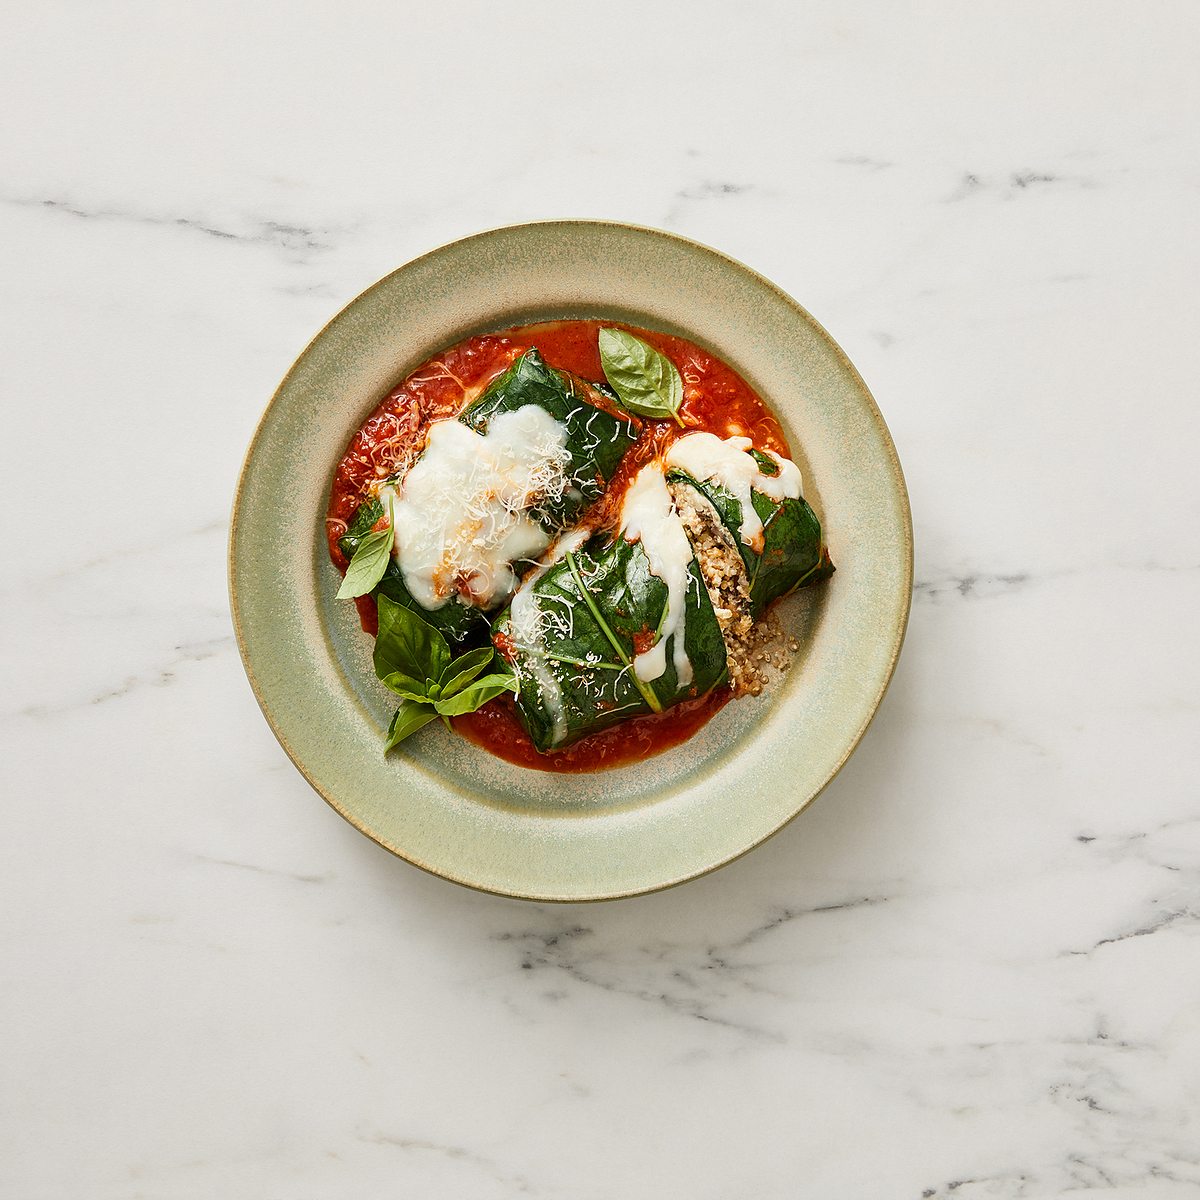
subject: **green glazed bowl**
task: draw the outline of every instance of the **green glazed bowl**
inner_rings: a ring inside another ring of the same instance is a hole
[[[706,247],[658,230],[598,221],[556,221],[501,228],[466,238],[409,262],[358,297],[322,330],[287,374],[253,437],[234,501],[230,550],[231,603],[238,642],[251,685],[279,742],[311,785],[351,824],[401,858],[454,882],[513,897],[560,901],[612,899],[662,889],[714,870],[752,849],[790,821],[831,781],[863,736],[888,686],[904,636],[913,585],[911,520],[901,468],[885,424],[865,385],[844,354],[806,311],[760,275]],[[433,722],[385,758],[381,741],[397,701],[376,679],[354,604],[333,601],[340,579],[327,557],[322,524],[334,470],[349,440],[373,407],[403,378],[437,351],[468,336],[559,317],[621,321],[682,336],[717,354],[743,376],[781,419],[838,571],[830,581],[782,602],[779,615],[802,646],[789,672],[760,696],[730,703],[688,743],[641,763],[594,774],[564,775],[523,769],[497,759]]]

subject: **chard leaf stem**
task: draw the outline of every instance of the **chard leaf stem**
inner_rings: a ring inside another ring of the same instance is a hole
[[[613,647],[621,661],[627,668],[632,666],[629,655],[600,612],[590,592],[586,587],[581,576],[573,553],[568,552],[565,557],[577,586],[594,619]],[[648,684],[639,679],[634,668],[631,672],[630,677],[650,708],[656,713],[661,713],[663,709],[660,701]]]

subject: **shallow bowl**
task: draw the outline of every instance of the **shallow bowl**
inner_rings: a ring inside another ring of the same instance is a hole
[[[230,582],[235,629],[249,680],[275,735],[308,782],[348,821],[396,855],[454,882],[513,897],[560,901],[613,899],[669,887],[716,869],[752,849],[792,820],[833,778],[862,738],[889,684],[907,624],[912,584],[911,518],[901,469],[887,428],[866,386],[841,350],[804,309],[759,274],[707,247],[661,231],[601,221],[555,221],[496,229],[444,246],[401,267],[355,299],[318,334],[286,376],[255,432],[238,486],[231,529]],[[688,743],[634,765],[581,776],[530,771],[501,761],[433,723],[384,757],[381,740],[397,701],[373,675],[370,638],[361,632],[353,604],[333,601],[339,580],[325,548],[323,519],[335,467],[357,427],[398,382],[437,351],[467,337],[520,324],[563,318],[614,320],[682,336],[715,353],[743,376],[780,418],[804,477],[804,494],[820,518],[837,572],[828,582],[782,602],[779,615],[802,646],[791,670],[759,697],[730,703]]]

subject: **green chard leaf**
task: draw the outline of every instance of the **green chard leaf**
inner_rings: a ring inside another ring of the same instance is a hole
[[[672,417],[682,428],[684,423],[678,414],[683,400],[683,385],[679,371],[667,357],[640,339],[618,329],[606,328],[599,331],[599,348],[602,365],[608,381],[627,410],[641,416],[661,419]]]
[[[668,639],[666,673],[647,684],[637,679],[630,664],[638,644],[662,629],[669,587],[653,574],[641,543],[599,534],[551,568],[532,585],[532,601],[541,616],[535,625],[542,631],[533,644],[522,641],[513,628],[511,607],[494,622],[493,637],[507,644],[519,686],[515,713],[541,753],[549,752],[636,715],[664,710],[683,700],[705,694],[726,677],[726,651],[719,624],[694,558],[689,567],[684,642],[694,673],[691,684],[679,684],[673,660],[673,641]]]
[[[385,514],[382,504],[376,498],[368,498],[362,502],[354,512],[347,530],[338,541],[338,545],[347,560],[351,560],[360,541],[372,531],[374,526]]]
[[[385,754],[401,741],[439,716],[433,705],[407,701],[396,711],[388,730],[384,750]]]
[[[632,660],[621,640],[614,632],[602,614],[595,600],[583,579],[573,553],[566,553],[565,558],[581,597],[587,606],[596,624],[608,641],[624,667],[631,668]],[[647,684],[638,679],[631,671],[629,677],[653,712],[661,713],[662,706],[653,689]],[[659,623],[659,629],[666,618],[666,606]]]
[[[834,572],[823,542],[819,521],[805,500],[788,498],[776,507],[763,493],[752,492],[752,502],[764,526],[764,549],[751,579],[751,600],[756,618],[778,598],[826,579]]]
[[[753,457],[759,468],[761,474],[772,477],[779,475],[780,467],[776,461],[764,452],[752,447],[747,452]]]
[[[389,565],[395,536],[394,523],[394,510],[389,507],[388,524],[384,529],[368,533],[359,539],[351,557],[346,574],[336,596],[337,599],[356,598],[370,593],[381,580]]]

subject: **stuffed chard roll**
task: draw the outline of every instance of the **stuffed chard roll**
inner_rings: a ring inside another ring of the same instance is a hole
[[[551,534],[572,528],[584,509],[603,494],[628,448],[637,440],[641,427],[627,417],[614,416],[604,408],[615,406],[615,397],[606,387],[548,367],[535,347],[522,355],[461,414],[458,420],[479,434],[487,435],[493,421],[530,406],[543,410],[563,427],[563,443],[567,459],[563,469],[563,486],[545,489],[531,515]]]
[[[634,423],[596,406],[606,398],[594,385],[547,367],[535,348],[522,355],[457,417],[430,425],[423,453],[409,469],[375,487],[373,496],[359,507],[338,546],[350,560],[365,537],[393,511],[395,533],[391,556],[374,591],[415,610],[454,643],[462,644],[483,621],[483,614],[504,605],[516,590],[519,575],[602,493],[638,432]]]
[[[661,463],[644,466],[625,493],[619,531],[591,535],[585,530],[564,537],[524,583],[493,628],[493,639],[510,664],[518,680],[517,715],[538,750],[547,753],[631,717],[664,710],[686,699],[706,694],[726,676],[726,647],[692,548],[666,486]]]
[[[617,534],[578,532],[561,539],[520,589],[493,628],[494,641],[510,663],[519,683],[516,712],[538,751],[546,753],[635,715],[661,711],[728,681],[737,694],[760,692],[766,660],[782,667],[787,656],[769,648],[782,639],[782,629],[768,607],[780,596],[825,578],[833,571],[815,515],[800,494],[800,472],[790,460],[753,450],[750,440],[697,433],[676,439],[662,460],[642,468],[625,494]]]
[[[789,459],[755,450],[747,437],[720,438],[708,433],[694,433],[678,438],[666,452],[667,482],[686,531],[693,543],[727,645],[731,682],[737,692],[757,692],[765,677],[758,667],[762,644],[779,636],[772,617],[765,623],[768,608],[778,598],[827,578],[835,571],[823,542],[819,520],[802,497],[800,471]]]

